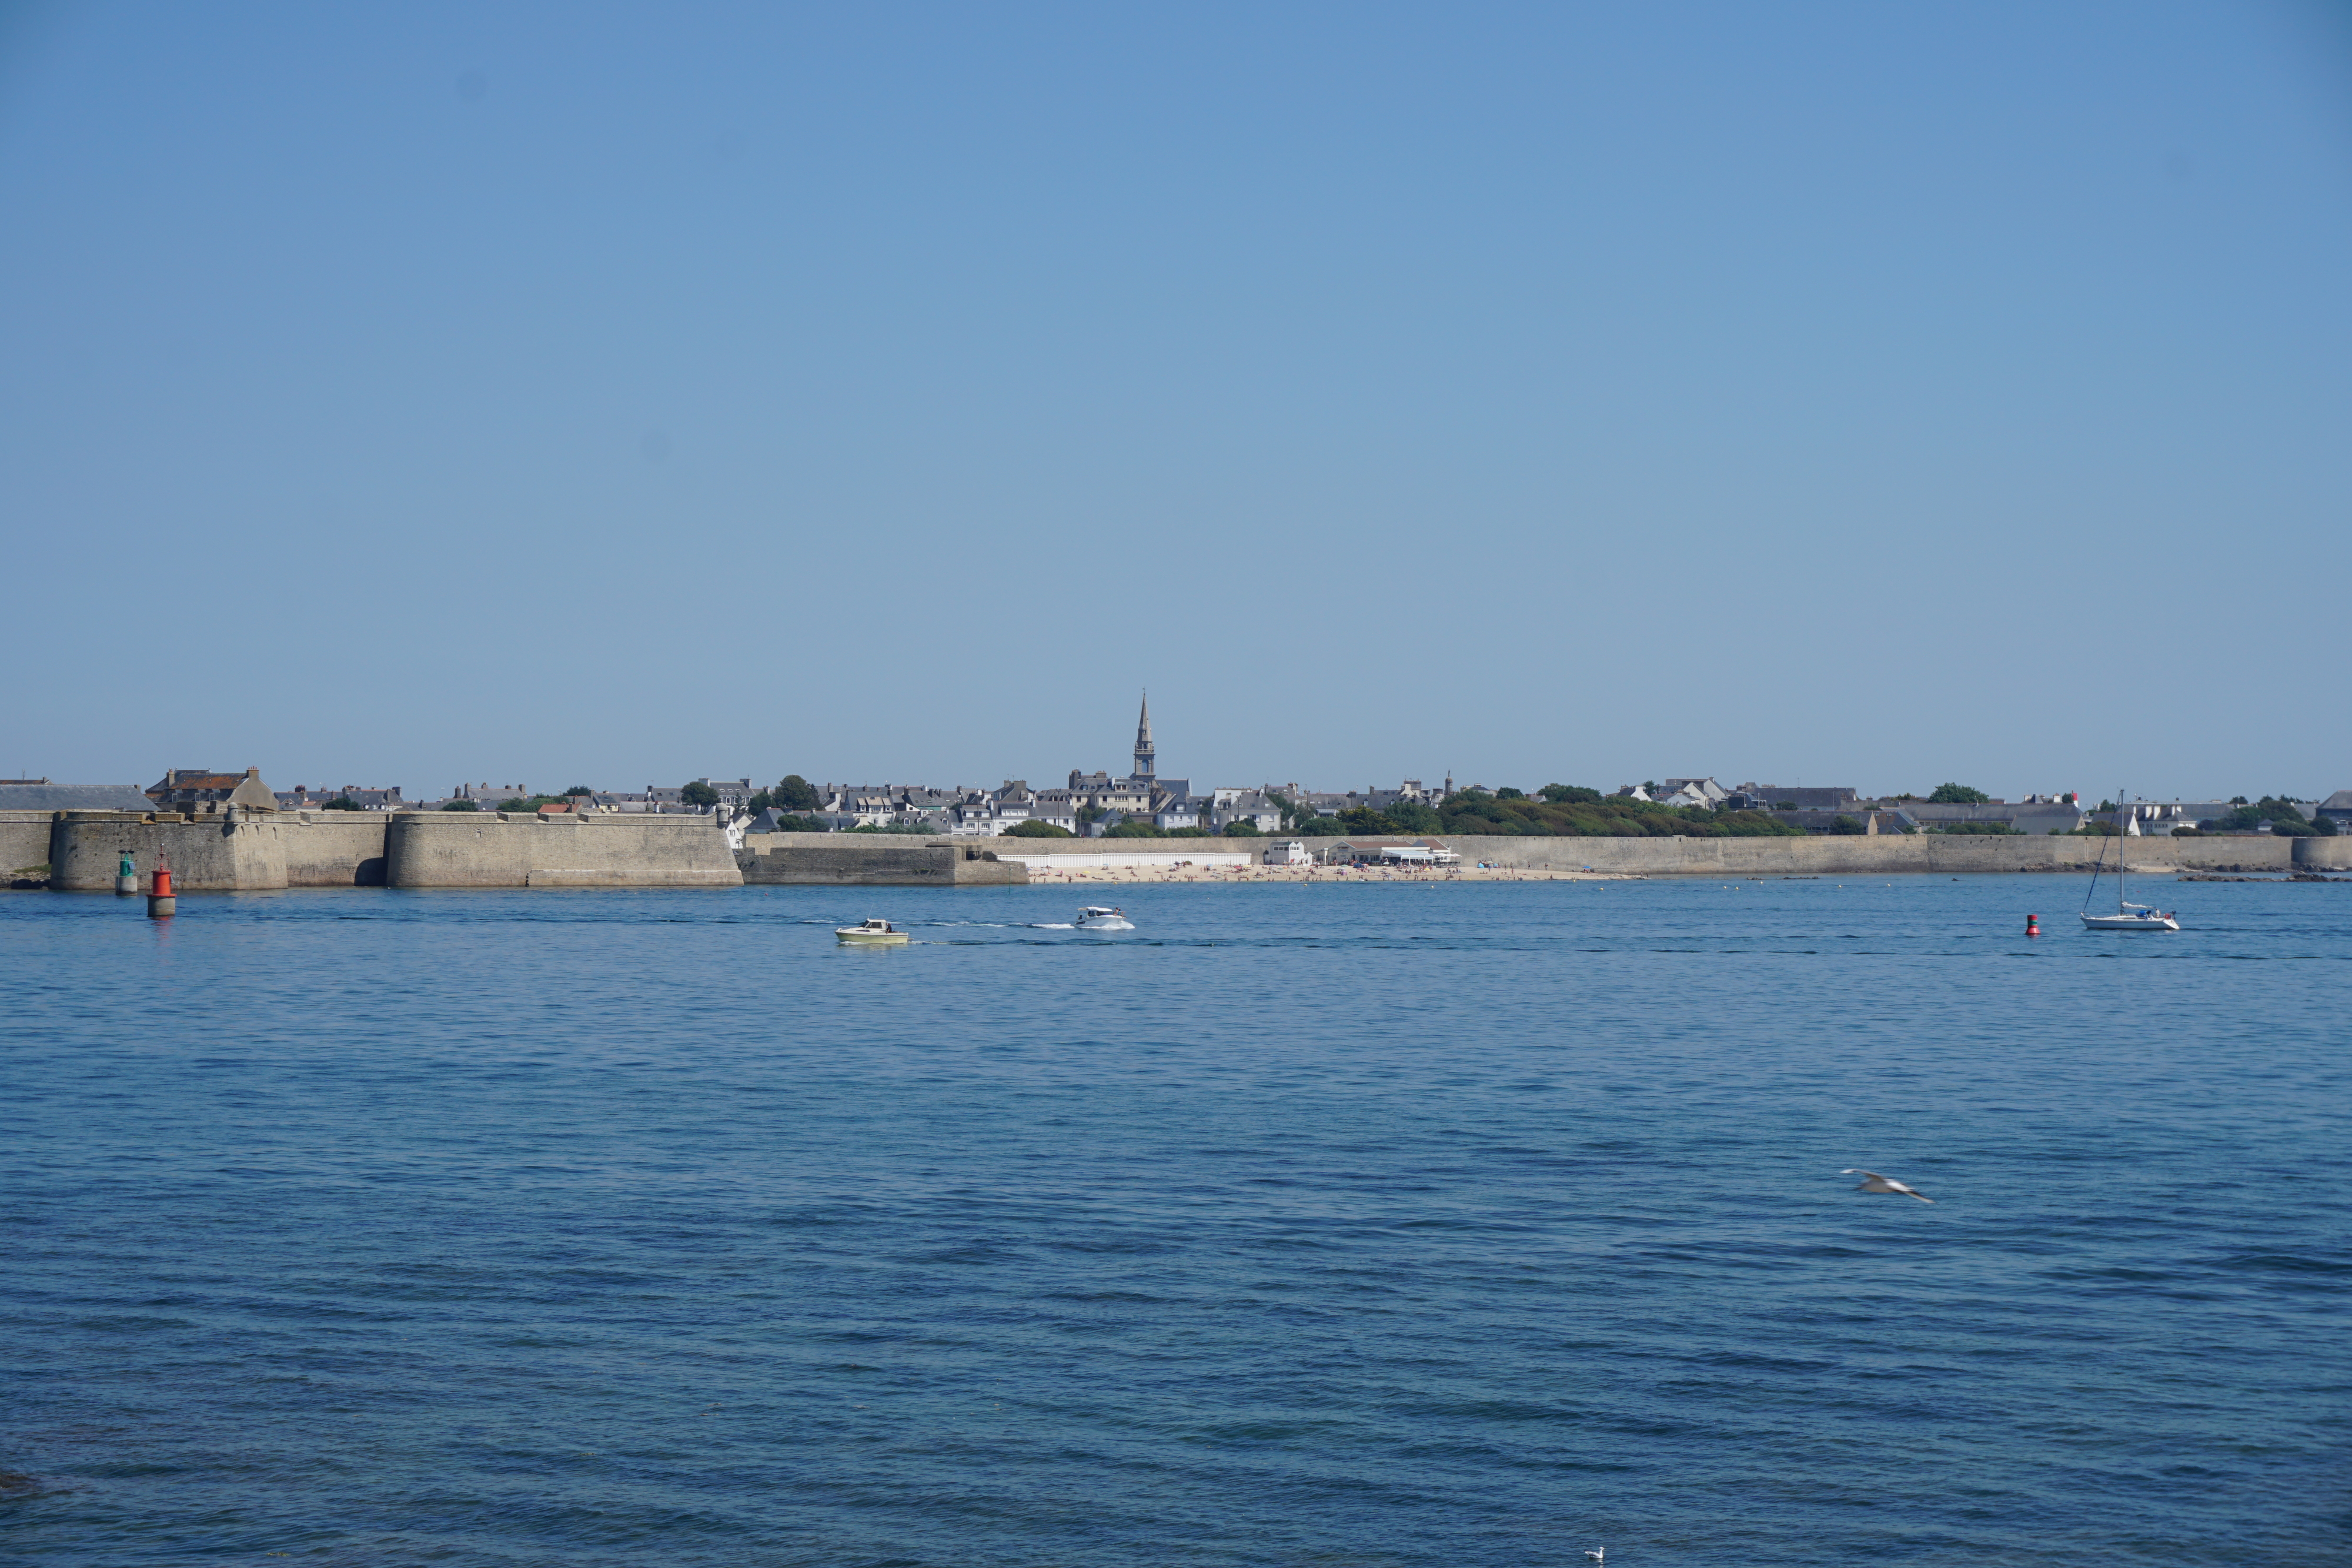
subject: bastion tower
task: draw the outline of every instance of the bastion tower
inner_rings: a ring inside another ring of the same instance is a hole
[[[1151,734],[1147,691],[1144,695],[1134,751],[1133,779],[1149,784],[1155,779],[1155,748]]]

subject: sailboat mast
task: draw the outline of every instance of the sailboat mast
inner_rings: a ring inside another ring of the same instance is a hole
[[[2118,915],[2126,914],[2125,865],[2126,847],[2124,841],[2127,822],[2125,789],[2118,788],[2116,819],[2118,854]]]

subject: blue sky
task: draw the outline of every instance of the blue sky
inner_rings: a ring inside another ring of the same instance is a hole
[[[2352,517],[2352,39],[2340,7],[2136,5],[1926,6],[18,6],[0,10],[0,559],[6,560],[0,771],[144,784],[168,766],[261,767],[271,782],[639,786],[703,774],[981,783],[1123,765],[1139,687],[1151,687],[1163,773],[1339,789],[1410,776],[1606,787],[1651,777],[2196,796],[2352,787],[2342,645]]]

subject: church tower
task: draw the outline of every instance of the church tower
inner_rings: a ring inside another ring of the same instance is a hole
[[[1152,738],[1149,711],[1148,695],[1146,691],[1143,699],[1135,747],[1133,779],[1145,781],[1153,780],[1155,776],[1155,748]]]

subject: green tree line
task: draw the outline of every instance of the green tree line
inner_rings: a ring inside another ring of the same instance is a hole
[[[1358,806],[1337,816],[1312,816],[1299,803],[1276,796],[1289,831],[1304,836],[1358,836],[1428,834],[1595,837],[1682,836],[1698,837],[1803,836],[1805,831],[1760,810],[1715,811],[1603,795],[1595,789],[1552,783],[1530,796],[1514,788],[1462,790],[1434,805],[1402,800],[1381,810]]]
[[[2274,834],[2290,836],[2333,836],[2338,831],[2335,822],[2325,817],[2307,821],[2289,798],[2267,796],[2249,804],[2241,798],[2231,811],[2213,823],[2217,831],[2244,831],[2255,830],[2263,822],[2269,822]]]

